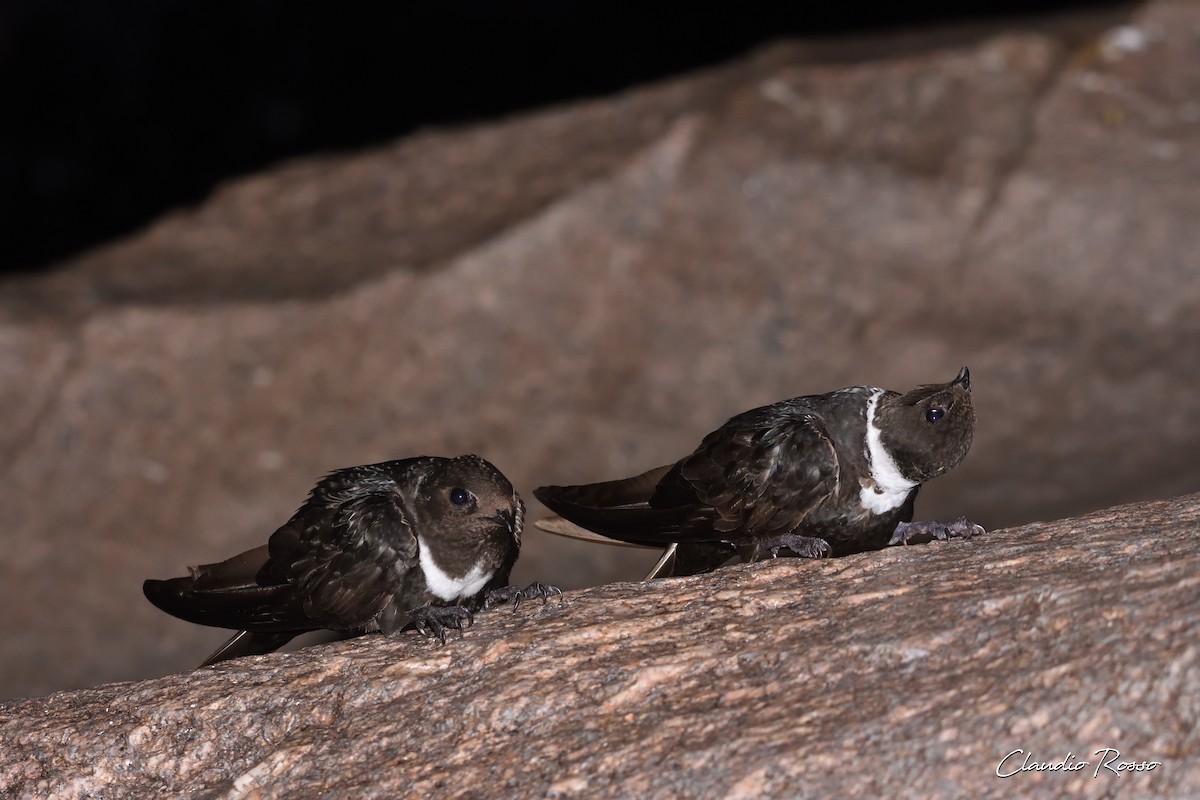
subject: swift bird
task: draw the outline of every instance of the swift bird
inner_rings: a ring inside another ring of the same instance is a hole
[[[738,414],[704,438],[695,451],[679,461],[627,479],[577,486],[546,486],[535,489],[534,496],[563,519],[538,524],[550,532],[596,541],[668,548],[649,576],[693,574],[707,570],[736,557],[749,561],[775,556],[783,549],[802,557],[836,556],[880,548],[916,537],[966,537],[984,530],[963,517],[951,523],[911,522],[915,498],[922,483],[942,474],[961,462],[970,448],[975,424],[969,372],[965,366],[952,382],[920,386],[903,394],[870,386],[849,387],[824,394],[798,397]]]
[[[267,544],[218,563],[191,568],[189,577],[145,581],[144,593],[156,607],[190,622],[239,630],[201,666],[239,656],[271,652],[305,631],[324,629],[353,633],[380,631],[392,637],[409,627],[444,640],[446,628],[459,629],[473,620],[472,607],[562,593],[557,588],[536,583],[523,590],[506,584],[519,553],[525,506],[503,473],[475,454],[453,458],[419,457],[336,470],[321,480],[291,519],[272,534]]]

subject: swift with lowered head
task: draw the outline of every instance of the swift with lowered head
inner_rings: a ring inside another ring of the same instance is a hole
[[[190,576],[144,582],[144,593],[155,606],[188,622],[240,630],[205,661],[202,667],[230,658],[273,651],[301,633],[319,629],[356,633],[379,631],[392,637],[409,627],[444,640],[446,628],[461,629],[479,606],[562,593],[557,588],[536,583],[525,589],[508,586],[509,574],[519,554],[525,506],[504,474],[475,454],[453,458],[419,457],[341,469],[320,480],[291,519],[272,534],[268,544],[217,563],[192,568]]]

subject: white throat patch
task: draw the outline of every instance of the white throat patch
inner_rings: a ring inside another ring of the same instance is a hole
[[[476,563],[466,575],[459,577],[452,577],[434,562],[431,552],[422,538],[418,535],[419,563],[430,593],[445,601],[469,598],[478,593],[494,574],[494,570],[486,571],[481,563]]]
[[[874,420],[877,404],[885,390],[875,389],[869,399],[866,412],[866,440],[870,463],[870,481],[863,479],[860,491],[860,501],[864,507],[875,513],[885,513],[901,506],[906,500],[910,491],[920,484],[903,476],[891,455],[882,442],[880,429]]]

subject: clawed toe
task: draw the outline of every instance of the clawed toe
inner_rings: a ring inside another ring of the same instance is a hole
[[[563,596],[563,592],[559,587],[539,582],[534,582],[521,591],[520,599],[532,600],[533,599],[541,599],[544,605],[551,596],[558,596],[561,602]],[[520,603],[518,599],[515,603]]]
[[[755,546],[746,560],[755,561],[760,559],[763,552],[769,553],[771,558],[776,558],[781,550],[786,548],[798,557],[818,559],[828,557],[832,551],[831,546],[824,539],[793,534],[788,534],[770,539]]]
[[[484,599],[483,608],[490,609],[498,605],[506,604],[513,601],[520,595],[521,591],[518,587],[510,586],[505,586],[489,590]]]
[[[418,632],[427,637],[436,637],[444,645],[446,640],[446,629],[461,630],[472,625],[474,620],[473,615],[467,608],[460,606],[424,606],[413,611],[411,615],[411,619],[413,626]]]
[[[544,605],[552,595],[563,596],[563,591],[556,586],[535,582],[523,589],[513,586],[505,586],[489,591],[484,602],[484,608],[490,609],[494,606],[512,602],[515,611],[523,600],[541,599]]]
[[[948,525],[950,535],[960,538],[969,539],[974,536],[981,535],[986,533],[986,529],[981,525],[974,523],[964,516],[961,516]]]
[[[811,537],[795,536],[797,537],[788,537],[782,542],[783,546],[790,550],[798,556],[804,558],[813,558],[817,559],[828,557],[831,553],[831,546],[823,539]]]
[[[902,523],[898,525],[888,543],[889,545],[906,544],[913,540],[926,538],[944,541],[951,539],[969,539],[974,536],[986,533],[986,529],[963,516],[949,523],[929,521]]]
[[[796,551],[798,555],[810,558],[826,558],[831,556],[832,552],[832,547],[824,540],[818,539],[813,543],[809,545],[804,551]]]

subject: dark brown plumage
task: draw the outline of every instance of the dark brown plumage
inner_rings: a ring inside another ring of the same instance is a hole
[[[143,590],[152,603],[171,614],[194,623],[241,630],[206,661],[205,665],[236,656],[270,652],[302,632],[319,629],[352,632],[381,631],[390,637],[409,626],[443,638],[445,627],[460,628],[491,592],[498,599],[519,599],[539,592],[505,588],[520,548],[525,506],[509,482],[494,466],[476,455],[453,458],[419,457],[337,470],[320,481],[291,519],[272,534],[268,544],[222,562],[193,568],[189,577],[146,581]]]
[[[735,552],[748,561],[772,555],[785,548],[800,556],[838,555],[885,547],[911,518],[919,485],[959,464],[970,448],[975,422],[967,368],[949,383],[921,386],[903,394],[872,387],[852,387],[820,395],[798,397],[739,414],[708,435],[692,454],[675,463],[627,479],[580,486],[546,486],[535,489],[535,496],[557,514],[583,528],[622,542],[652,546],[678,545],[674,574],[699,571],[728,559]],[[960,532],[945,526],[915,532],[942,535]]]

